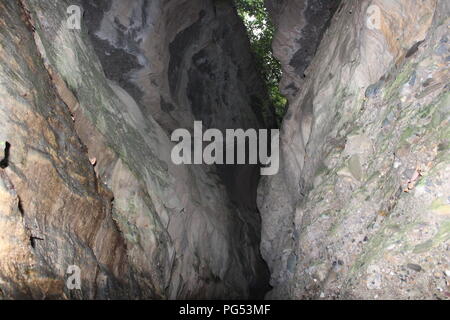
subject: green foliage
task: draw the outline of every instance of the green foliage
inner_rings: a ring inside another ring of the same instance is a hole
[[[268,93],[271,101],[275,109],[279,124],[284,115],[287,102],[286,98],[281,94],[278,86],[281,78],[281,66],[279,61],[273,56],[272,47],[272,41],[275,30],[273,25],[270,20],[268,13],[264,5],[264,0],[235,0],[238,13],[242,19],[246,27],[259,72],[260,71],[268,89]]]

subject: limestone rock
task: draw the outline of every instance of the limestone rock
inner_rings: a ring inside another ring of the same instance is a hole
[[[282,163],[278,175],[262,179],[259,187],[258,202],[262,217],[262,253],[269,265],[273,289],[267,297],[296,299],[309,298],[407,299],[448,299],[448,288],[443,277],[433,277],[435,272],[442,274],[448,264],[450,243],[449,217],[445,214],[450,193],[449,129],[448,61],[449,1],[403,1],[342,1],[334,15],[309,66],[303,61],[295,71],[291,64],[295,52],[302,49],[301,36],[308,28],[308,20],[300,13],[311,1],[268,1],[278,29],[274,43],[274,49],[285,70],[280,87],[289,99],[289,109],[282,125],[281,137]],[[295,274],[287,279],[282,250],[293,252],[298,257]],[[314,266],[326,266],[321,274],[327,274],[340,259],[342,265],[332,278],[315,276]],[[407,268],[408,264],[421,265],[421,273]]]
[[[244,28],[233,8],[226,2],[215,7],[204,1],[134,1],[132,6],[122,1],[48,1],[25,0],[0,2],[1,70],[0,92],[1,116],[0,140],[11,144],[8,167],[0,169],[2,185],[1,239],[0,296],[7,298],[29,297],[36,298],[236,298],[259,297],[265,292],[267,271],[259,253],[259,221],[254,197],[230,190],[239,191],[237,177],[243,173],[249,176],[246,182],[256,190],[257,178],[254,167],[237,168],[225,173],[232,178],[227,186],[218,176],[220,169],[203,166],[175,166],[169,157],[173,145],[168,136],[174,127],[192,126],[194,119],[203,120],[207,126],[230,127],[263,127],[266,121],[254,104],[265,99],[265,92],[252,61]],[[67,9],[72,4],[83,6],[88,16],[79,30],[71,30],[66,27]],[[69,290],[65,283],[68,265],[78,265],[81,270],[81,290]],[[96,158],[95,169],[89,160]]]
[[[151,299],[262,298],[272,286],[267,298],[316,299],[449,299],[450,242],[450,164],[449,27],[450,5],[447,0],[384,0],[350,1],[328,0],[265,0],[277,29],[272,47],[284,70],[280,88],[290,102],[280,133],[280,169],[277,175],[260,177],[258,166],[175,165],[171,160],[171,132],[178,128],[193,129],[194,120],[201,120],[205,128],[272,128],[275,123],[268,95],[254,62],[246,32],[231,1],[181,0],[80,0],[70,1],[13,0],[0,2],[0,299]],[[69,4],[83,8],[81,30],[68,28],[67,24]],[[72,276],[79,276],[80,288],[73,288]]]

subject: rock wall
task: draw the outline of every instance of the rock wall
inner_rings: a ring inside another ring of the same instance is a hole
[[[236,298],[261,297],[266,290],[268,273],[259,253],[259,220],[254,197],[239,197],[237,180],[238,174],[247,177],[240,185],[251,185],[255,196],[257,181],[256,167],[239,167],[225,172],[220,168],[201,166],[175,166],[170,159],[172,144],[168,135],[174,128],[183,127],[191,129],[194,119],[203,120],[206,127],[231,128],[261,127],[272,121],[271,112],[262,113],[256,106],[267,100],[264,88],[253,65],[244,28],[229,1],[83,1],[79,3],[85,10],[81,31],[67,29],[67,9],[74,1],[21,0],[17,1],[0,1],[0,105],[1,119],[0,136],[4,152],[1,169],[0,262],[0,297],[5,298]],[[69,290],[65,284],[68,265],[80,266],[82,279],[82,290]]]
[[[144,115],[151,115],[169,135],[177,128],[187,128],[192,132],[194,120],[202,120],[204,128],[217,128],[223,132],[227,129],[240,128],[245,129],[271,127],[275,125],[274,111],[269,102],[266,90],[254,63],[244,25],[236,13],[231,1],[206,0],[186,1],[104,1],[82,0],[86,24],[97,55],[108,78],[116,82],[130,93],[139,105]],[[258,220],[255,201],[259,170],[256,166],[234,166],[228,165],[214,168],[224,184],[231,199],[249,219]]]
[[[294,0],[280,2],[266,1],[277,26],[273,49],[282,63],[284,72],[281,88],[289,100],[289,108],[282,126],[280,171],[276,176],[262,178],[258,192],[258,203],[262,218],[262,253],[270,268],[272,290],[267,297],[297,299],[309,298],[340,299],[350,298],[371,299],[449,299],[450,295],[450,198],[449,117],[450,113],[449,88],[449,2],[444,0],[411,1],[399,0],[343,1],[336,10],[309,65],[309,56],[301,58],[303,32],[309,29],[322,30],[324,20],[317,26],[317,21],[308,21],[305,11],[313,1]]]
[[[284,67],[280,88],[290,102],[281,130],[281,160],[279,174],[259,179],[257,166],[177,166],[172,163],[170,133],[177,128],[192,130],[194,120],[202,120],[205,128],[271,128],[275,122],[266,91],[253,63],[245,28],[228,0],[98,0],[60,1],[0,0],[0,298],[67,299],[90,299],[261,298],[268,291],[268,277],[273,288],[265,297],[297,299],[450,299],[450,198],[449,3],[445,0],[265,0],[277,29],[273,51]],[[74,3],[84,8],[81,31],[67,28],[68,7]],[[80,267],[81,289],[70,289],[66,283],[71,265]]]
[[[111,290],[111,297],[126,295],[122,288],[131,272],[126,256],[125,244],[113,220],[111,210],[112,193],[96,179],[94,170],[87,155],[86,148],[75,133],[74,125],[68,110],[53,88],[51,80],[39,57],[31,31],[31,25],[24,24],[28,17],[18,1],[0,2],[1,76],[1,160],[0,176],[1,204],[0,226],[1,230],[0,246],[1,250],[0,269],[1,296],[8,298],[44,298],[69,297],[69,293],[64,290],[65,284],[64,276],[69,265],[83,266],[83,296],[87,298],[97,297],[102,298]]]

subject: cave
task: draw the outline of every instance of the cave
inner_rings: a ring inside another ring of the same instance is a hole
[[[52,299],[63,300],[146,299],[157,300],[252,299],[327,300],[358,299],[450,299],[450,195],[449,2],[445,0],[349,0],[58,0],[0,0],[0,299]]]

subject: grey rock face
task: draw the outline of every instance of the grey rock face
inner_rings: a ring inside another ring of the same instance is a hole
[[[272,106],[267,104],[269,100],[264,86],[254,65],[245,28],[230,1],[131,1],[107,1],[103,6],[96,1],[84,0],[83,4],[86,14],[86,22],[94,47],[108,78],[117,82],[130,93],[140,106],[143,113],[154,118],[169,135],[176,128],[192,129],[194,120],[201,120],[205,128],[217,128],[225,133],[225,129],[274,127],[275,121]],[[259,168],[252,166],[220,166],[215,169],[225,185],[229,196],[247,218],[255,225],[259,225],[255,202]],[[118,64],[116,59],[130,61],[128,65]],[[258,240],[259,234],[251,236]]]
[[[205,128],[272,128],[274,121],[266,92],[253,63],[245,30],[230,1],[185,0],[75,1],[0,0],[0,298],[102,299],[249,298],[261,297],[268,291],[269,267],[272,289],[266,298],[367,299],[450,299],[450,173],[449,26],[450,3],[445,0],[423,0],[323,1],[301,0],[265,1],[277,27],[273,49],[283,66],[282,91],[289,99],[289,109],[281,127],[281,158],[279,174],[259,179],[256,166],[175,166],[171,160],[171,132],[178,127],[192,130],[194,120],[202,120]],[[84,10],[82,30],[67,29],[68,5],[79,4]],[[73,266],[79,266],[81,289],[73,290],[66,284]]]
[[[307,20],[293,18],[299,11],[291,8],[304,8],[310,1],[285,1],[271,7],[278,29],[273,48],[283,64],[285,72],[281,85],[289,100],[289,109],[283,122],[281,136],[281,162],[279,175],[262,179],[258,193],[258,203],[262,218],[262,253],[270,268],[273,289],[267,297],[298,299],[306,298],[415,299],[449,299],[448,279],[444,275],[449,263],[450,235],[449,220],[449,126],[448,64],[446,60],[449,17],[448,1],[344,1],[336,11],[304,78],[292,68],[291,62],[298,46],[292,45],[308,27]],[[291,91],[291,83],[299,84]]]
[[[0,292],[3,297],[104,298],[237,298],[258,297],[265,293],[268,273],[259,253],[259,220],[254,199],[229,193],[217,173],[221,169],[202,166],[175,166],[169,157],[173,143],[168,139],[172,129],[180,127],[192,128],[194,119],[203,120],[205,125],[223,128],[265,126],[260,111],[251,109],[255,100],[265,101],[264,89],[253,66],[245,31],[234,10],[226,1],[213,5],[208,1],[83,1],[86,20],[81,30],[69,30],[66,25],[68,1],[23,1],[1,2],[0,23],[9,27],[2,30],[2,64],[0,100],[2,106],[12,105],[17,114],[3,108],[1,139],[12,144],[9,167],[1,171],[5,192],[7,220],[2,210],[2,229],[8,237],[1,239],[2,254],[14,258],[0,267],[2,282],[9,283]],[[255,168],[245,167],[229,171],[228,190],[237,186],[237,174],[247,175],[247,182],[256,191],[257,177]],[[74,292],[65,286],[67,265],[79,265],[82,276],[82,289]],[[19,124],[13,119],[36,113],[41,114],[42,122],[29,118],[30,123]],[[18,127],[27,132],[35,128],[36,136],[18,138]],[[11,263],[17,268],[30,276],[23,279],[12,270]],[[28,41],[20,42],[17,32]],[[13,224],[15,233],[6,230]]]
[[[316,52],[325,31],[329,26],[332,17],[341,2],[340,0],[284,0],[280,1],[276,0],[265,0],[266,6],[276,27],[276,32],[273,47],[276,58],[280,60],[283,70],[283,79],[280,87],[283,94],[288,98],[295,96],[301,87],[303,82],[309,75],[305,72]]]
[[[266,98],[265,91],[256,71],[251,55],[245,29],[232,6],[228,1],[121,1],[106,1],[103,6],[97,1],[83,0],[83,5],[86,12],[86,23],[97,54],[108,78],[117,82],[131,93],[132,97],[169,132],[176,128],[183,127],[191,128],[194,119],[203,121],[206,127],[222,128],[259,128],[261,124],[272,125],[274,121],[268,105],[265,119],[263,119],[260,105],[264,105]],[[117,61],[128,60],[129,64],[117,63]]]

